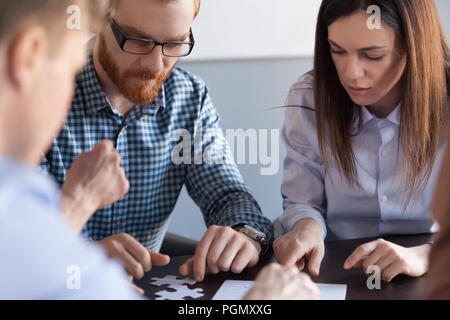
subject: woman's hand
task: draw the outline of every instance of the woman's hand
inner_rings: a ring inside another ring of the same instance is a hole
[[[303,219],[296,223],[290,232],[275,240],[273,247],[276,258],[280,264],[288,266],[297,265],[301,271],[305,265],[305,258],[308,259],[308,269],[311,274],[315,276],[319,275],[320,265],[324,255],[324,242],[322,229],[318,222],[312,219]]]
[[[431,249],[431,245],[427,244],[415,247],[407,248],[400,246],[382,239],[377,240],[363,244],[356,249],[347,259],[344,264],[344,269],[357,268],[362,268],[367,275],[367,267],[374,265],[379,267],[383,280],[389,282],[395,277],[400,274],[404,274],[413,277],[419,277],[426,273],[428,269],[428,257]]]

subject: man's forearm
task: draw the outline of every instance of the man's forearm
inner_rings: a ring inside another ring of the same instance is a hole
[[[69,224],[76,232],[78,234],[80,233],[84,226],[95,211],[87,202],[83,200],[82,194],[73,193],[69,195],[62,191],[61,194],[61,204],[62,214],[64,218]]]

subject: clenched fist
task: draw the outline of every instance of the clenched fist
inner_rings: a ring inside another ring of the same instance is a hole
[[[62,199],[63,213],[68,222],[79,232],[95,211],[96,211],[119,200],[128,192],[129,184],[124,171],[120,166],[120,157],[110,140],[104,140],[98,144],[89,152],[82,153],[76,158],[67,174],[65,183],[62,188]]]

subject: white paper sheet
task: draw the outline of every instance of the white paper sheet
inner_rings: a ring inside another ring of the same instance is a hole
[[[254,285],[254,281],[227,280],[226,280],[218,290],[212,300],[241,300],[249,289]],[[337,284],[328,284],[316,283],[320,291],[321,300],[345,300],[346,295],[347,285]]]
[[[254,281],[248,281],[230,280],[226,280],[218,290],[212,299],[213,300],[242,300],[242,299],[250,288],[254,285]]]
[[[345,300],[346,296],[347,285],[343,284],[332,284],[316,283],[320,291],[320,299],[323,300]]]

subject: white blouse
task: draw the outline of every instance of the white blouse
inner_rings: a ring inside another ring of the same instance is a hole
[[[446,143],[442,141],[429,181],[423,193],[415,195],[404,211],[404,206],[407,196],[406,186],[404,182],[404,155],[401,146],[397,164],[397,146],[399,137],[400,109],[399,104],[387,118],[381,119],[370,113],[366,107],[362,106],[362,128],[360,133],[352,138],[352,145],[356,159],[357,181],[353,187],[348,184],[345,178],[340,176],[337,167],[332,164],[329,173],[325,170],[319,149],[314,111],[303,108],[291,107],[286,110],[285,124],[282,133],[282,137],[287,153],[284,163],[282,190],[284,212],[280,220],[285,232],[289,231],[295,223],[302,219],[309,218],[315,219],[322,227],[326,240],[332,240],[374,237],[393,234],[414,234],[436,232],[439,226],[431,220],[429,211],[434,187],[436,182]],[[313,77],[307,74],[297,81],[291,88],[287,105],[300,105],[314,108]],[[359,118],[354,121],[354,129],[358,128]]]

